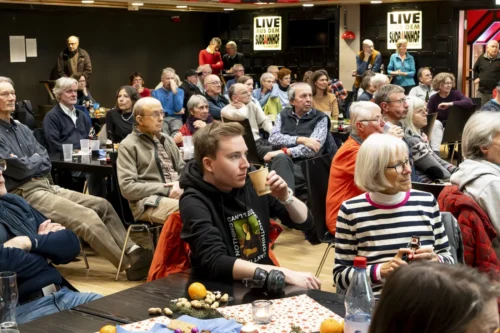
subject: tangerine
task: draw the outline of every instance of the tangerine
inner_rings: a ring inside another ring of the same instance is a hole
[[[117,331],[115,326],[111,325],[106,325],[102,327],[99,331],[99,333],[116,333]]]
[[[196,282],[190,285],[188,289],[188,293],[189,297],[193,300],[201,300],[205,298],[207,294],[207,292],[206,288],[202,283]]]
[[[321,324],[320,329],[320,333],[343,333],[343,324],[332,318],[329,318],[324,320]]]

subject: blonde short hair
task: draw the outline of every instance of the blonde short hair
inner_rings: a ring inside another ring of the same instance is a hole
[[[357,187],[366,192],[379,192],[387,189],[392,186],[387,179],[385,175],[386,169],[393,158],[403,151],[408,156],[408,148],[404,141],[389,134],[380,134],[376,133],[369,136],[362,144],[358,152],[356,160],[354,180]]]
[[[432,86],[433,90],[438,91],[440,90],[440,85],[448,78],[450,78],[452,82],[452,88],[455,88],[455,78],[453,74],[452,73],[448,73],[445,72],[437,74],[433,79],[432,84]]]
[[[408,44],[408,41],[406,39],[402,38],[400,39],[398,39],[397,43],[396,41],[396,46],[398,50],[403,44]]]

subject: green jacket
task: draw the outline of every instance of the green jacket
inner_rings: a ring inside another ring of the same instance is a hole
[[[121,143],[118,150],[117,169],[119,185],[122,194],[129,202],[131,210],[135,219],[138,219],[144,212],[147,206],[157,206],[161,197],[168,197],[171,188],[163,186],[166,182],[162,169],[157,147],[151,136],[140,132],[135,128]],[[180,152],[173,139],[161,132],[165,149],[172,161],[175,170],[180,174],[185,164],[181,156]]]

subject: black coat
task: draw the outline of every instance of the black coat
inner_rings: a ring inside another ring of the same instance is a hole
[[[192,95],[202,95],[202,93],[198,87],[199,86],[194,85],[189,82],[185,80],[179,87],[183,89],[184,93],[184,97],[183,106],[186,111],[185,110],[186,115],[188,113],[187,104]]]
[[[238,64],[245,65],[243,64],[244,60],[244,55],[241,53],[237,52],[234,58],[232,58],[227,54],[226,53],[223,57],[224,70],[228,70],[232,68],[235,64]]]

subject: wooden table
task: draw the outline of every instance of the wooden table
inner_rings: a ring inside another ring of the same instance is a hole
[[[116,293],[77,307],[73,309],[91,315],[113,320],[117,322],[126,323],[136,322],[150,318],[147,310],[152,307],[164,308],[172,305],[171,300],[182,297],[187,297],[187,288],[193,282],[202,282],[208,290],[226,292],[235,299],[228,304],[233,305],[249,303],[257,299],[268,299],[266,295],[251,290],[243,286],[241,282],[227,283],[195,279],[190,274],[190,270]],[[286,286],[284,297],[306,294],[343,318],[345,314],[345,310],[343,296],[327,292],[308,290],[293,286]],[[174,314],[174,318],[180,315]]]
[[[25,324],[19,325],[19,331],[23,333],[47,333],[64,332],[79,333],[98,332],[102,326],[109,325],[116,325],[121,323],[112,320],[90,315],[82,312],[71,310],[67,310],[51,315],[46,316]]]

